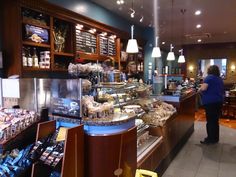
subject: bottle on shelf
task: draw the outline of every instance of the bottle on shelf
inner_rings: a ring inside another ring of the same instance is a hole
[[[33,65],[33,61],[30,51],[30,46],[28,49],[27,62],[28,67],[32,67]]]
[[[22,49],[22,61],[23,67],[27,67],[28,66],[27,61],[26,52],[24,46]]]
[[[141,62],[140,66],[140,70],[143,71],[144,71],[144,69],[143,62]]]
[[[141,71],[141,63],[139,63],[137,69],[139,71]]]
[[[38,58],[36,48],[33,48],[33,57],[32,55],[33,66],[38,68],[39,66]]]

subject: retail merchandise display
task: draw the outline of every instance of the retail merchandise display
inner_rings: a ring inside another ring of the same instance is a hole
[[[0,176],[3,177],[15,177],[23,175],[32,164],[32,162],[28,157],[29,154],[31,149],[32,149],[33,145],[32,144],[21,150],[17,149],[14,149],[10,152],[6,152],[5,154],[1,154],[0,161]]]
[[[47,165],[53,168],[55,168],[60,164],[64,154],[64,140],[62,141],[57,141],[58,133],[59,132],[58,130],[53,134],[52,134],[45,138],[36,142],[33,147],[29,154],[29,157],[33,162],[38,161],[43,164]]]
[[[38,121],[39,117],[37,116],[36,112],[22,109],[12,109],[0,108],[0,142],[6,141],[15,135],[28,127],[32,124]]]
[[[15,177],[26,174],[29,167],[30,168],[31,167],[33,163],[37,162],[45,165],[50,166],[52,172],[51,173],[51,177],[61,176],[59,172],[58,172],[61,167],[61,165],[64,153],[64,140],[58,141],[58,134],[59,130],[56,131],[56,132],[38,141],[33,144],[29,145],[24,149],[20,150],[18,149],[14,149],[10,152],[6,152],[6,153],[1,155],[0,162],[0,176],[3,177]]]

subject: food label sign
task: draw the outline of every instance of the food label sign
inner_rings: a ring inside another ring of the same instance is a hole
[[[79,100],[75,100],[64,98],[52,98],[51,103],[52,106],[51,109],[52,114],[57,115],[73,117],[78,118],[80,117],[80,102]]]

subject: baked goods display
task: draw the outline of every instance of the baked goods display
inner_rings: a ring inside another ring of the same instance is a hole
[[[82,79],[82,86],[83,94],[88,94],[92,88],[92,83],[87,79]]]
[[[139,136],[138,135],[137,142],[137,147],[138,147],[144,143],[150,138],[149,131],[145,131],[144,133]]]
[[[138,87],[134,90],[137,92],[138,96],[142,98],[149,97],[152,91],[152,87],[149,85],[139,83]]]
[[[144,110],[142,109],[140,105],[125,105],[127,106],[123,106],[123,112],[128,113],[133,113],[138,114],[144,112]]]
[[[114,110],[113,103],[107,102],[103,103],[99,103],[95,101],[93,96],[89,96],[85,95],[87,96],[83,96],[82,101],[83,111],[83,115],[90,118],[100,118],[105,117],[109,115],[114,113]]]
[[[101,64],[95,64],[97,63],[91,64],[92,63],[82,64],[76,64],[70,63],[68,67],[68,72],[73,75],[75,75],[79,73],[84,73],[99,72],[103,72],[103,68],[102,68]]]
[[[37,112],[20,109],[14,109],[0,108],[0,142],[6,140],[10,139],[12,137],[16,134],[25,129],[35,122],[38,121],[38,117],[36,113]]]
[[[165,124],[166,120],[170,118],[176,111],[176,108],[174,107],[170,104],[160,101],[157,100],[152,103],[152,106],[148,105],[144,106],[147,108],[151,108],[149,110],[142,118],[146,124],[148,124],[158,126],[163,126]]]

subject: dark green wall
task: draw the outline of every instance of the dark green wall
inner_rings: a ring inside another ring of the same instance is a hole
[[[68,9],[75,12],[95,20],[108,25],[119,29],[128,32],[130,32],[130,26],[132,23],[112,12],[94,3],[89,0],[47,0],[52,3]],[[137,25],[135,25],[135,30],[134,35],[139,35],[141,36],[144,29],[144,28],[141,27]]]

